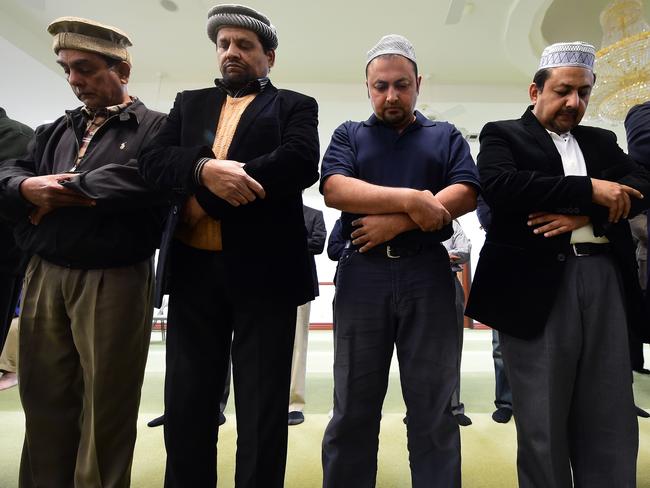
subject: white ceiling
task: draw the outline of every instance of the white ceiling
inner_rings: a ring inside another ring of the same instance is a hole
[[[399,33],[408,37],[416,47],[420,70],[432,85],[527,84],[536,66],[537,57],[546,43],[558,40],[567,35],[573,39],[583,38],[596,43],[600,37],[598,14],[608,0],[370,0],[301,0],[244,0],[247,4],[264,12],[277,27],[280,40],[273,77],[278,82],[307,83],[350,83],[362,80],[365,52],[385,33]],[[205,34],[206,12],[217,0],[174,0],[179,9],[172,13],[161,6],[161,0],[1,0],[0,5],[0,26],[3,37],[41,63],[57,71],[50,48],[51,38],[46,32],[46,25],[56,17],[66,15],[86,17],[117,26],[129,33],[133,39],[134,75],[139,82],[156,81],[159,77],[176,81],[204,81],[216,74],[213,46]],[[455,14],[457,23],[446,23],[447,17]]]

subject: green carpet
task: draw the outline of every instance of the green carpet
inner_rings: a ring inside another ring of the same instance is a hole
[[[516,450],[514,421],[504,425],[494,423],[491,418],[494,382],[492,371],[463,374],[461,396],[474,425],[461,429],[463,465],[463,486],[470,488],[507,488],[516,486],[515,454]],[[323,373],[308,374],[307,385],[308,404],[305,410],[306,420],[304,424],[290,428],[286,488],[317,488],[321,485],[320,445],[327,420],[327,413],[331,407],[332,387],[331,375]],[[147,372],[145,379],[138,426],[139,431],[133,466],[132,483],[133,488],[162,488],[165,457],[161,428],[149,429],[145,423],[162,411],[163,373]],[[406,446],[405,426],[402,422],[404,409],[397,374],[391,373],[389,389],[383,409],[377,488],[407,488],[410,484]],[[0,488],[13,488],[17,486],[17,476],[24,425],[17,389],[0,392]],[[218,468],[220,488],[233,487],[235,443],[236,438],[234,411],[231,403],[226,411],[228,420],[220,431]],[[640,447],[638,461],[638,488],[650,488],[650,419],[640,419]],[[635,397],[638,405],[650,410],[650,377],[635,374]],[[468,342],[467,347],[472,349],[490,347],[486,340],[487,345]],[[165,346],[152,342],[152,351],[159,351]]]

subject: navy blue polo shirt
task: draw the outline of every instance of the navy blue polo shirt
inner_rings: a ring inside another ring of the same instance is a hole
[[[345,122],[336,129],[322,160],[320,189],[322,194],[323,183],[330,176],[336,174],[352,177],[380,186],[413,188],[419,190],[430,190],[434,195],[451,184],[466,183],[480,188],[478,173],[467,143],[458,130],[451,123],[432,121],[416,110],[416,120],[400,133],[395,129],[386,125],[374,115],[364,122]],[[390,244],[403,245],[415,242],[441,242],[452,236],[451,224],[436,232],[409,231],[398,236]],[[347,240],[352,229],[351,221],[361,216],[342,212],[343,235]]]

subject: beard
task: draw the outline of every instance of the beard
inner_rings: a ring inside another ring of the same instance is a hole
[[[253,73],[245,66],[237,64],[238,69],[230,70],[228,65],[224,66],[222,70],[222,74],[224,83],[229,86],[235,87],[239,87],[243,86],[250,81],[257,78],[254,73]]]
[[[401,106],[390,106],[386,107],[385,106],[380,118],[388,125],[398,127],[406,125],[410,122],[411,118],[411,114]]]

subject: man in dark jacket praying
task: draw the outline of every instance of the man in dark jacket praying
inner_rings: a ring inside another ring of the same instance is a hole
[[[15,234],[18,246],[33,256],[26,271],[20,327],[20,394],[26,418],[26,433],[20,471],[20,486],[128,487],[136,432],[136,422],[151,327],[153,280],[152,257],[160,238],[161,220],[155,197],[138,174],[136,160],[142,147],[153,137],[164,117],[128,95],[127,87],[131,66],[127,47],[131,45],[128,35],[116,28],[72,16],[56,19],[47,29],[54,37],[53,49],[72,89],[85,106],[70,111],[52,123],[38,128],[27,157],[6,161],[0,168],[0,205],[3,215],[16,223]]]

